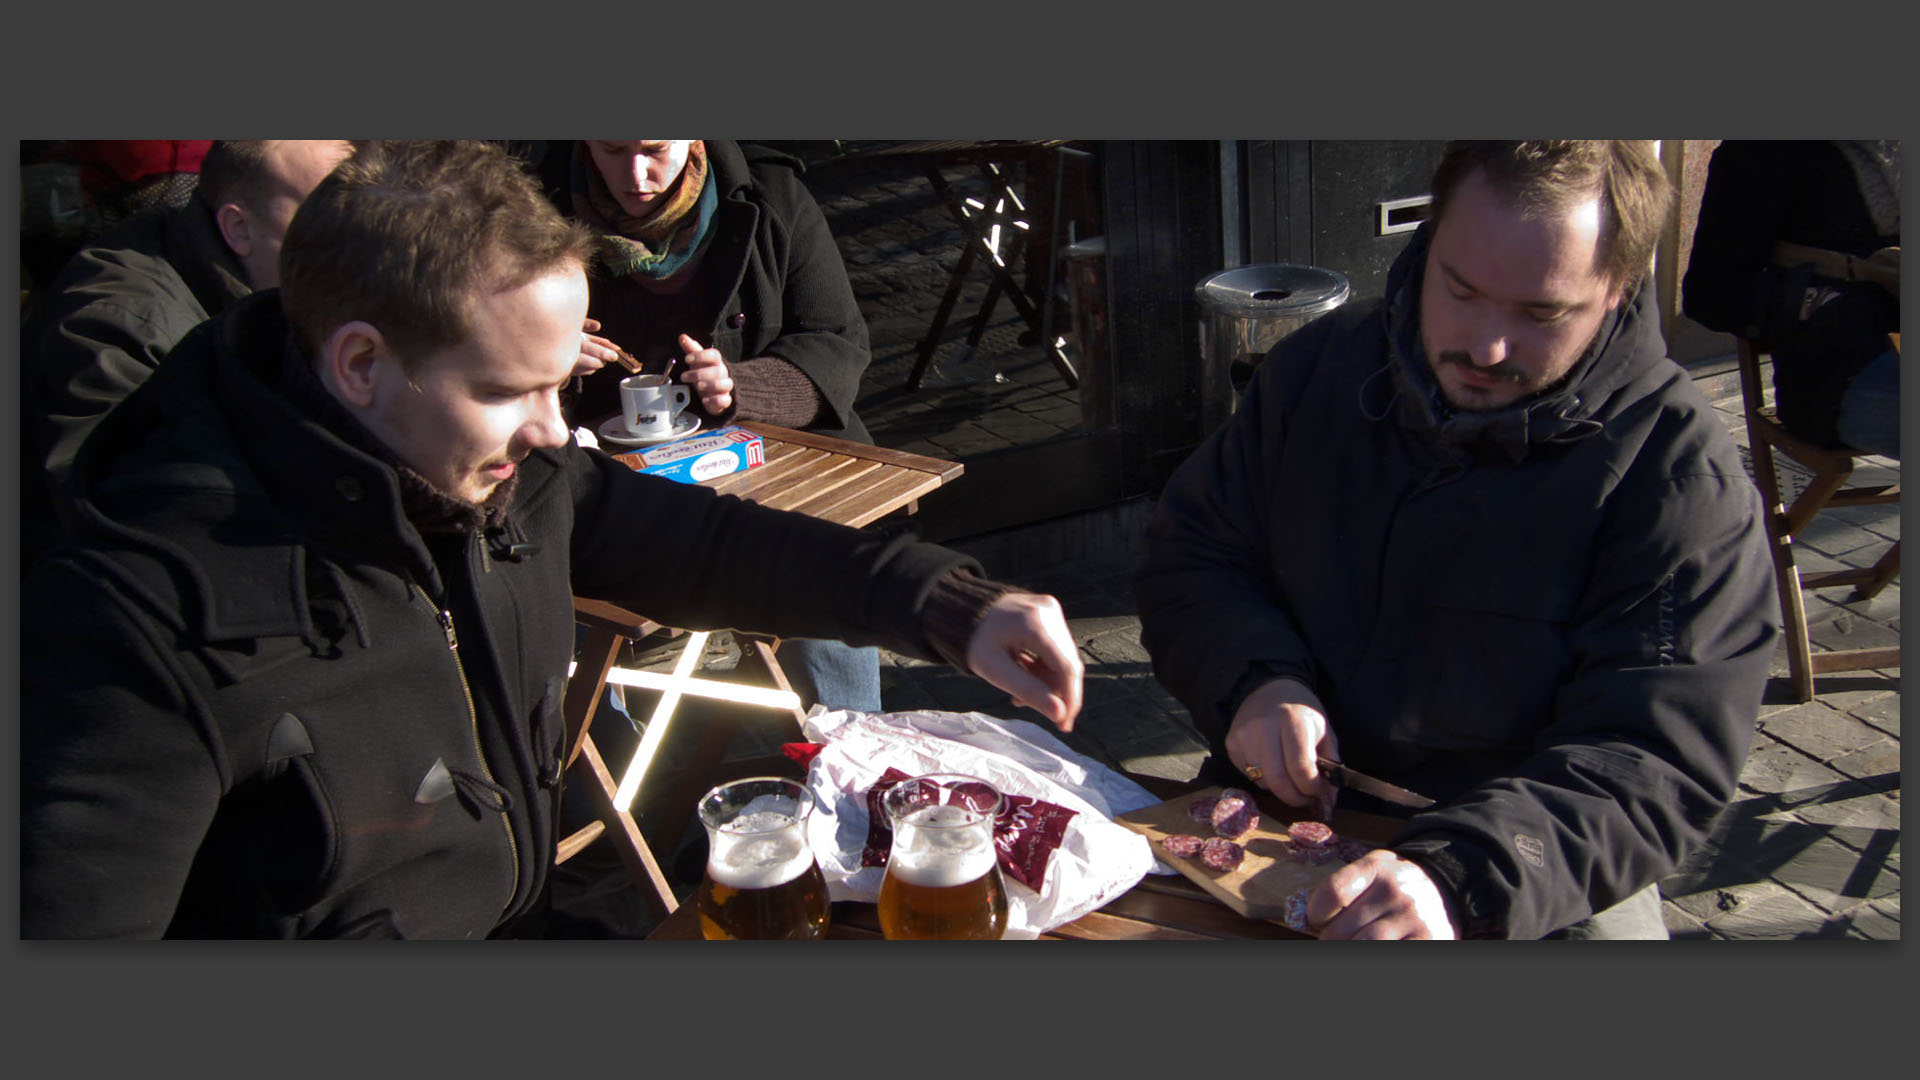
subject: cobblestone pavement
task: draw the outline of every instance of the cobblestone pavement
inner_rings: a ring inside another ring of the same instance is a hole
[[[856,407],[879,445],[951,459],[1043,441],[1079,428],[1082,413],[1078,395],[1056,371],[1010,301],[1001,297],[994,305],[977,346],[969,348],[965,341],[989,289],[984,252],[976,258],[941,335],[920,390],[906,389],[920,349],[961,256],[965,233],[918,167],[897,162],[865,161],[818,166],[805,175],[839,248],[870,333],[874,361],[864,376]],[[986,184],[969,168],[943,169],[942,176],[964,197],[985,200]],[[1054,315],[1061,334],[1066,334],[1070,313],[1062,302]],[[1024,265],[1016,254],[1012,263],[1017,278],[1025,280]]]

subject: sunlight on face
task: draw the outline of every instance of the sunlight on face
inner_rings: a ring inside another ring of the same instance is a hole
[[[559,392],[568,383],[579,355],[588,299],[586,277],[580,265],[570,263],[524,285],[476,297],[469,313],[472,332],[465,342],[421,357],[410,383],[395,362],[383,365],[375,398],[366,420],[369,426],[412,467],[444,493],[470,503],[481,504],[533,449],[565,446],[570,433],[560,411]]]
[[[626,213],[638,217],[648,215],[657,199],[672,186],[685,168],[693,140],[587,140],[592,159],[615,199]]]
[[[1422,280],[1420,319],[1422,343],[1444,399],[1457,410],[1482,411],[1506,407],[1548,389],[1564,378],[1591,343],[1605,314],[1619,304],[1620,294],[1597,268],[1602,211],[1598,195],[1560,211],[1529,219],[1505,202],[1480,172],[1463,179],[1434,232]]]

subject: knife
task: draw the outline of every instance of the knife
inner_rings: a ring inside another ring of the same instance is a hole
[[[1388,802],[1417,809],[1423,809],[1435,805],[1435,800],[1357,771],[1341,763],[1318,755],[1316,760],[1319,770],[1333,784],[1360,792]]]

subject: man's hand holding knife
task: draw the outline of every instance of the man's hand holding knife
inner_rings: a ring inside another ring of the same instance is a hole
[[[1319,820],[1332,817],[1335,777],[1360,790],[1409,805],[1432,804],[1428,799],[1340,767],[1338,745],[1317,695],[1299,679],[1279,678],[1262,685],[1243,701],[1232,720],[1225,742],[1231,763],[1255,783],[1291,807],[1312,806]],[[1333,873],[1309,896],[1308,917],[1322,939],[1452,938],[1456,936],[1437,886],[1419,865],[1379,848]]]

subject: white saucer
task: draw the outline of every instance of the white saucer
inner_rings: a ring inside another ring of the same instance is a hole
[[[594,432],[599,440],[625,447],[646,447],[688,435],[699,429],[700,417],[684,412],[676,421],[670,434],[654,436],[636,436],[630,434],[623,415],[615,415],[602,422]]]

